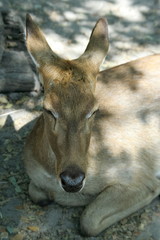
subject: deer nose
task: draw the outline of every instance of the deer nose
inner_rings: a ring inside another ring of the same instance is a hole
[[[83,181],[85,177],[85,175],[81,169],[79,167],[71,166],[72,167],[67,167],[67,169],[63,172],[60,174],[61,183],[63,188],[66,192],[76,192],[80,191],[83,186]]]

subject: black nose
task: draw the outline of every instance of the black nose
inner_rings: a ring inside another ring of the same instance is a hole
[[[83,185],[83,181],[85,177],[85,175],[79,167],[75,166],[69,166],[71,167],[67,167],[67,169],[63,172],[60,174],[61,182],[63,189],[67,192],[77,192],[81,190],[79,189],[81,189]]]

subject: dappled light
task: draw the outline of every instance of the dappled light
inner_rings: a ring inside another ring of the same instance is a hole
[[[110,40],[110,50],[108,59],[114,63],[112,64],[126,62],[124,61],[134,59],[140,56],[144,56],[151,53],[160,51],[159,22],[159,10],[160,6],[158,1],[151,1],[147,2],[142,0],[140,1],[135,0],[129,1],[112,0],[108,1],[103,0],[97,1],[90,0],[88,1],[84,0],[80,1],[46,1],[40,2],[34,1],[20,2],[16,0],[11,3],[11,7],[25,19],[26,12],[31,13],[35,20],[43,28],[47,38],[53,50],[62,56],[68,58],[76,58],[83,52],[88,41],[88,37],[95,22],[101,17],[105,17],[108,19]],[[121,55],[121,60],[119,60],[119,55]]]
[[[104,70],[144,56],[160,53],[160,0],[99,0],[38,0],[1,0],[0,7],[0,145],[0,239],[26,240],[69,239],[81,240],[85,238],[80,235],[80,217],[84,208],[67,208],[54,203],[45,207],[36,206],[31,200],[28,194],[29,179],[24,169],[23,160],[23,149],[27,136],[35,124],[42,111],[44,94],[43,86],[39,83],[37,71],[25,47],[25,25],[26,13],[29,13],[42,30],[52,50],[60,57],[71,60],[77,58],[83,54],[88,43],[91,32],[97,20],[102,17],[107,18],[109,33],[109,52],[99,69]],[[159,88],[156,81],[158,76],[159,66],[156,74],[155,64],[151,57],[149,61],[145,59],[147,67],[143,69],[147,71],[149,67],[154,73],[147,76],[143,72],[141,67],[133,63],[129,64],[124,71],[112,69],[107,73],[103,71],[98,77],[98,83],[96,87],[96,97],[100,104],[104,106],[97,111],[95,118],[97,125],[93,128],[91,142],[95,147],[88,154],[99,161],[91,161],[90,180],[92,184],[91,192],[87,197],[88,202],[96,198],[93,193],[96,189],[96,185],[93,179],[95,172],[106,180],[110,174],[114,180],[125,173],[121,180],[125,185],[135,177],[140,183],[142,165],[135,162],[136,158],[149,162],[154,155],[147,146],[148,137],[153,131],[152,138],[157,139],[159,122],[157,120],[159,105]],[[98,236],[84,239],[101,240],[148,240],[152,238],[156,240],[160,239],[159,227],[160,223],[160,201],[156,199],[151,205],[114,225]],[[82,58],[80,68],[77,60],[72,64],[68,61],[54,63],[55,59],[51,58],[51,65],[45,65],[43,70],[50,82],[56,77],[57,83],[64,81],[64,86],[72,74],[73,81],[78,81],[72,87],[78,86],[87,80],[83,70],[88,71],[91,65]],[[34,53],[44,55],[44,47],[34,41]],[[134,137],[138,132],[143,129],[144,142],[135,142]],[[106,154],[108,158],[108,166],[104,165],[99,166],[99,162]],[[69,90],[64,98],[64,103],[72,102],[72,98],[68,98]],[[75,98],[75,103],[87,102],[86,98]],[[64,200],[56,198],[61,202],[69,202],[70,192]],[[99,52],[103,50],[102,43],[97,46]],[[84,199],[84,193],[78,198],[81,203]],[[108,123],[104,134],[104,119]],[[90,84],[82,87],[88,91]],[[135,169],[134,175],[130,173],[131,168]],[[117,166],[111,166],[113,161],[117,162]],[[107,187],[103,181],[101,188]],[[149,187],[152,191],[152,184],[150,180]],[[148,79],[145,83],[139,79]],[[129,165],[125,170],[127,160]],[[136,119],[132,120],[134,113]],[[136,106],[141,106],[138,111]],[[54,88],[55,81],[51,86]],[[100,38],[95,38],[95,42]],[[86,114],[90,114],[87,109]],[[66,73],[62,74],[65,69]]]

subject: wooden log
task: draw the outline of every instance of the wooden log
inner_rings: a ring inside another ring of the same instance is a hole
[[[1,13],[0,14],[0,63],[2,58],[2,57],[4,49],[4,25]]]
[[[36,78],[28,62],[28,60],[24,52],[22,51],[13,51],[5,50],[2,58],[0,72],[0,91],[1,93],[12,92],[23,92],[34,91],[38,91],[40,90],[40,86],[39,82]]]
[[[32,71],[30,66],[28,62],[27,56],[25,55],[24,51],[17,51],[9,50],[5,50],[3,56],[2,62],[1,64],[2,68],[5,68],[5,71],[8,72],[12,72],[23,73],[30,72]]]

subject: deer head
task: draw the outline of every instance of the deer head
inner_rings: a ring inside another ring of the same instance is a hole
[[[108,34],[106,21],[102,18],[97,22],[92,32],[89,42],[85,51],[79,58],[69,61],[61,58],[51,50],[41,30],[34,22],[28,13],[26,23],[26,42],[27,48],[37,67],[44,90],[43,116],[44,120],[44,133],[56,157],[55,170],[57,176],[60,180],[60,182],[65,191],[72,192],[77,192],[83,187],[87,169],[87,153],[90,142],[91,132],[95,115],[98,109],[98,103],[95,97],[96,78],[99,71],[99,67],[107,53],[108,47]]]

